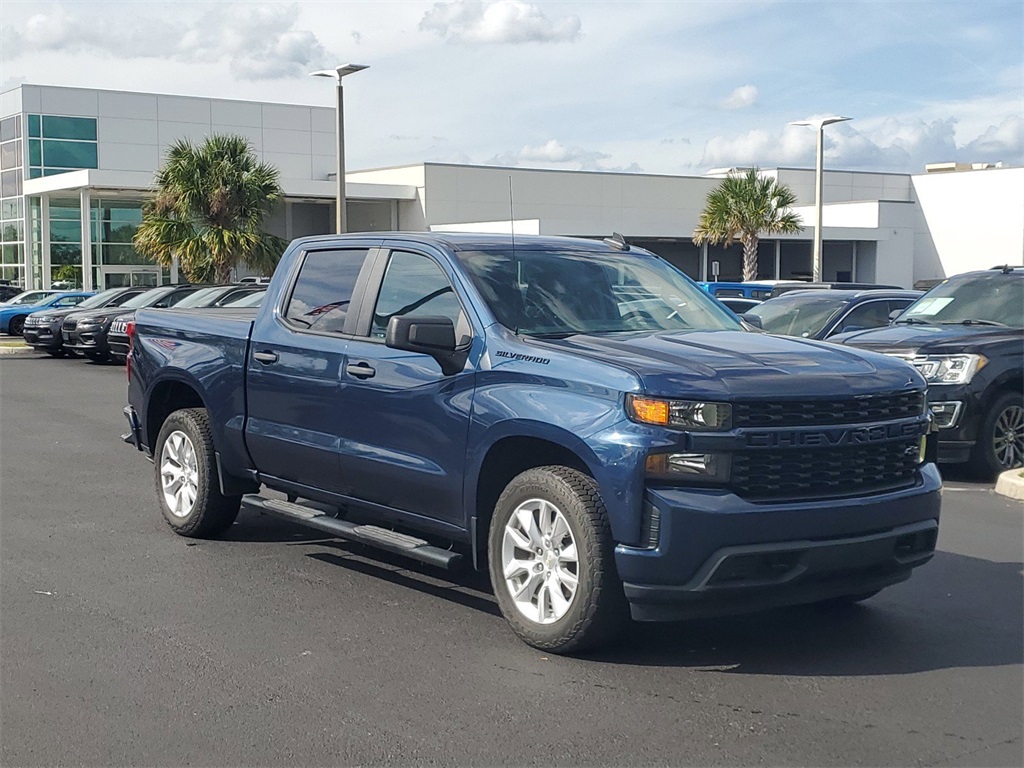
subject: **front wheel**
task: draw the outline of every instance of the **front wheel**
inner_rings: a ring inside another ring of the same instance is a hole
[[[971,468],[981,478],[988,480],[1002,472],[1017,467],[1024,466],[1024,396],[1014,392],[1008,392],[999,397],[985,415],[981,423],[971,458]]]
[[[157,439],[154,454],[156,491],[164,519],[177,534],[192,538],[206,538],[216,536],[231,527],[239,511],[241,496],[226,496],[221,493],[217,477],[214,449],[208,414],[204,409],[193,408],[174,411],[164,423]]]
[[[495,506],[487,544],[492,584],[503,615],[517,635],[532,647],[555,653],[575,652],[611,642],[628,620],[628,608],[614,564],[613,543],[607,517],[607,513],[596,482],[587,475],[562,465],[529,469],[510,481]]]
[[[22,336],[25,320],[25,316],[16,316],[9,321],[8,331],[10,335],[18,336]]]

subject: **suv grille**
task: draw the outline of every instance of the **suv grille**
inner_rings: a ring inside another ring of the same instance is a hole
[[[918,461],[919,437],[908,440],[826,449],[791,449],[764,451],[741,451],[733,455],[731,486],[736,494],[751,501],[778,501],[790,499],[839,497],[909,487],[915,483]]]
[[[77,323],[77,319],[73,318],[66,318],[62,324],[62,330],[75,330]]]
[[[829,401],[739,402],[733,404],[733,426],[738,427],[780,427],[829,426],[895,420],[920,416],[924,409],[924,392],[902,392],[883,395]]]

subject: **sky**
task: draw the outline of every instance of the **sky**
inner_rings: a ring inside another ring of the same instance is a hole
[[[333,106],[333,83],[308,73],[348,62],[370,67],[345,79],[346,160],[349,170],[430,162],[693,175],[729,166],[814,167],[816,131],[789,122],[836,114],[854,119],[825,128],[826,168],[920,173],[926,163],[960,161],[1024,165],[1024,3],[1019,0],[774,1],[720,0],[454,0],[428,3],[405,0],[332,0],[289,2],[2,0],[0,4],[0,90],[31,83]]]

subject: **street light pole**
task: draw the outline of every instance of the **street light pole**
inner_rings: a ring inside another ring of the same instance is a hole
[[[345,155],[343,89],[342,80],[344,76],[367,69],[368,65],[346,64],[330,70],[322,70],[311,73],[311,76],[330,77],[336,79],[336,111],[337,123],[336,130],[337,146],[336,169],[336,229],[338,234],[345,233],[347,229],[347,216],[345,190]]]
[[[812,271],[812,281],[816,283],[821,281],[822,252],[823,185],[823,139],[824,127],[831,124],[851,120],[852,118],[837,116],[816,119],[790,122],[791,125],[816,127],[817,131],[816,153],[815,198],[815,220],[813,254]]]

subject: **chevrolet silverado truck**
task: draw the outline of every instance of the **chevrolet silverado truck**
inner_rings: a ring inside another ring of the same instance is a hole
[[[934,464],[924,378],[903,360],[847,347],[754,332],[669,263],[622,240],[431,233],[381,233],[301,238],[286,250],[258,310],[139,309],[129,331],[127,441],[152,458],[158,504],[168,525],[182,537],[211,537],[227,533],[241,507],[445,568],[473,567],[489,573],[498,606],[516,635],[535,647],[563,654],[609,642],[627,620],[656,621],[741,612],[802,603],[860,601],[904,579],[933,556],[938,531],[941,479]]]

